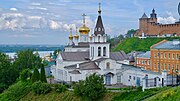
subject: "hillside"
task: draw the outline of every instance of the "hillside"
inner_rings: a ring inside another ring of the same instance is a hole
[[[116,48],[112,49],[112,51],[116,51],[123,50],[127,53],[131,52],[132,51],[146,51],[150,50],[150,46],[151,46],[165,39],[168,40],[179,39],[180,41],[180,37],[175,37],[159,38],[151,38],[141,39],[137,38],[133,37],[135,38],[128,38],[126,39],[115,47]]]
[[[146,101],[180,101],[180,94],[179,96],[180,92],[180,86],[176,87],[174,87],[170,89],[168,89],[157,94],[145,100]]]

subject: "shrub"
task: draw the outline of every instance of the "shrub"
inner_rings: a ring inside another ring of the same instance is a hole
[[[66,91],[67,89],[66,85],[60,84],[55,84],[54,87],[56,92],[60,93]]]
[[[80,96],[86,97],[90,100],[97,100],[97,99],[102,97],[106,90],[104,85],[103,76],[96,75],[95,73],[86,78],[86,80],[82,81],[78,82],[80,83],[75,84],[74,89],[74,93],[79,96],[82,97]]]
[[[33,71],[32,78],[31,79],[32,83],[39,81],[39,76],[40,78],[39,74],[40,76],[38,69],[36,68],[34,68],[34,73]]]
[[[32,73],[31,72],[29,68],[28,69],[24,69],[20,74],[20,78],[22,81],[26,81],[28,77],[29,78],[30,77]]]
[[[51,91],[51,87],[50,84],[44,83],[43,83],[40,81],[33,83],[32,87],[32,91],[36,94],[45,94]]]
[[[47,81],[45,73],[44,65],[43,64],[41,68],[40,81],[43,82],[47,83]]]

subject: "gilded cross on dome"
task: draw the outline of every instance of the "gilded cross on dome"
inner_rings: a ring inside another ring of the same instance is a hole
[[[85,18],[86,14],[82,14],[83,18],[83,23],[85,26]]]

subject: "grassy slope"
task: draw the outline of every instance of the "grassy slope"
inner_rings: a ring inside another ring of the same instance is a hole
[[[128,38],[120,44],[116,46],[113,50],[114,51],[124,50],[127,54],[128,53],[134,50],[137,51],[146,51],[150,50],[150,46],[151,46],[165,39],[167,40],[180,39],[180,37],[163,38],[151,38],[141,39],[137,38],[133,37],[135,38]]]
[[[35,95],[35,94],[31,92],[25,96],[25,97],[20,100],[21,101],[86,101],[86,99],[80,98],[78,98],[78,97],[74,95],[72,91],[68,91],[61,93],[56,93],[55,91],[51,91],[50,93],[42,95]],[[115,97],[113,96],[117,95],[117,93],[106,93],[104,97],[98,101],[111,101],[112,97]]]
[[[30,82],[29,81],[25,82],[20,81],[11,86],[1,94],[0,95],[0,101],[18,101],[23,97],[30,92]]]
[[[127,92],[120,93],[111,100],[113,101],[139,101],[140,99],[140,101],[149,97],[157,93],[165,90],[169,88],[165,87],[163,88],[157,88],[145,90],[144,92],[140,90]]]
[[[170,89],[166,90],[151,97],[145,100],[146,101],[180,101],[180,86],[178,87],[174,87]]]

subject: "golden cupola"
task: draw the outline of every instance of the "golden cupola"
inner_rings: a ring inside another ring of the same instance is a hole
[[[69,40],[73,40],[72,29],[71,27],[70,30]]]
[[[75,33],[74,38],[78,40],[79,38],[79,36],[77,30],[77,26],[76,29],[76,35]]]
[[[83,14],[82,17],[83,15],[83,26],[79,28],[80,35],[81,34],[87,34],[91,31],[90,30],[85,24],[85,16],[87,15]]]

